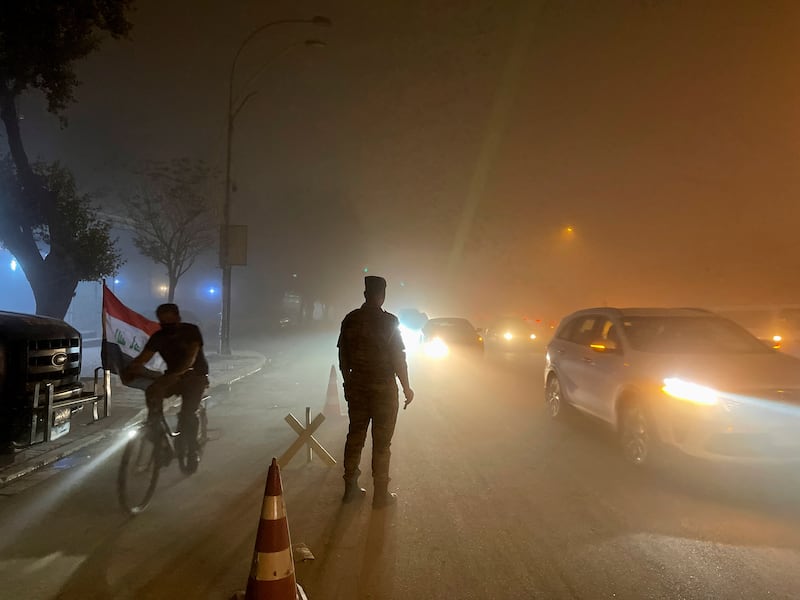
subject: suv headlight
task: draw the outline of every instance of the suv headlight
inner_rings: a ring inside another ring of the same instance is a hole
[[[718,392],[710,388],[690,382],[685,381],[678,378],[667,378],[663,380],[662,391],[671,397],[701,405],[712,406],[719,404],[719,396]]]
[[[427,344],[425,350],[427,355],[432,358],[438,359],[445,358],[449,353],[449,349],[446,343],[440,338],[436,337]]]

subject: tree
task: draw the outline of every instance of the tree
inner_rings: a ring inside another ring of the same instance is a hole
[[[4,218],[0,230],[9,230],[2,240],[11,240],[17,244],[5,243],[23,268],[38,259],[43,267],[39,270],[33,269],[26,274],[34,292],[38,313],[61,317],[66,313],[79,281],[94,280],[115,273],[122,264],[121,257],[110,234],[111,224],[95,216],[95,207],[91,195],[78,193],[73,175],[60,164],[38,162],[31,167],[41,182],[42,189],[54,199],[53,213],[46,218],[38,219],[39,223],[14,231]],[[0,164],[0,212],[7,214],[7,209],[13,206],[13,194],[16,190],[17,177],[12,160],[7,156]],[[50,280],[41,283],[34,278],[40,271]],[[68,244],[66,251],[57,252],[57,241]],[[59,290],[59,294],[47,295],[50,289]],[[20,256],[26,256],[24,263]]]
[[[66,123],[63,112],[73,100],[78,81],[74,70],[75,62],[98,49],[103,31],[115,38],[126,36],[131,26],[125,17],[132,0],[6,0],[0,9],[0,118],[4,126],[12,164],[3,167],[0,203],[0,242],[13,254],[25,273],[34,293],[37,313],[61,318],[65,315],[79,281],[97,279],[108,273],[108,267],[120,262],[102,224],[90,216],[91,205],[88,197],[76,194],[73,177],[59,164],[35,166],[30,162],[23,143],[17,106],[20,96],[36,89],[46,96],[49,111]],[[39,245],[46,240],[48,253],[43,254]]]
[[[149,163],[144,173],[146,184],[141,191],[127,198],[126,207],[128,222],[134,233],[134,244],[143,255],[166,268],[168,277],[168,301],[173,302],[176,287],[180,279],[193,265],[198,256],[215,246],[216,221],[210,208],[210,189],[215,177],[210,168],[202,161],[195,161],[183,158],[163,163]]]

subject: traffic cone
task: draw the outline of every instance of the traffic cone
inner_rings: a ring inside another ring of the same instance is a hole
[[[268,471],[265,495],[262,507],[261,517],[257,533],[252,565],[244,600],[295,600],[301,596],[296,581],[285,503],[283,498],[280,471],[277,461],[274,457]]]
[[[323,410],[323,414],[328,418],[340,418],[344,416],[341,410],[338,388],[338,381],[335,367],[333,364],[331,368],[328,385],[326,393],[326,401]]]

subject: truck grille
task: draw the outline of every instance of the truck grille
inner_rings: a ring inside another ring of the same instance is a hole
[[[64,338],[34,339],[27,342],[27,381],[31,383],[49,381],[65,383],[78,380],[80,373],[81,354],[80,350],[81,342],[79,337]]]
[[[29,351],[46,350],[68,348],[80,348],[80,338],[59,338],[55,339],[29,340],[28,345]]]

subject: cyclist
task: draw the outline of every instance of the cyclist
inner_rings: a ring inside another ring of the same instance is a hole
[[[196,443],[199,424],[197,413],[204,391],[208,386],[208,364],[203,351],[202,334],[196,325],[182,322],[177,304],[168,303],[159,305],[155,312],[161,328],[150,337],[141,353],[122,371],[121,379],[124,384],[137,377],[145,365],[156,353],[160,354],[167,366],[166,372],[147,387],[145,392],[148,411],[148,422],[161,421],[164,398],[174,395],[180,395],[182,399],[178,420],[180,434],[187,442],[187,467],[190,472],[196,469],[199,460]]]

